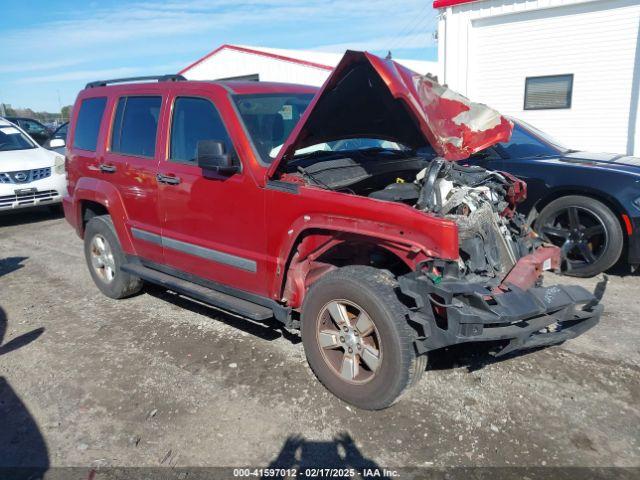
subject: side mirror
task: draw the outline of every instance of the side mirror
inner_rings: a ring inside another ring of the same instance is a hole
[[[216,172],[225,175],[230,175],[235,173],[239,170],[237,165],[233,165],[231,157],[226,151],[226,147],[223,142],[212,140],[200,140],[197,145],[197,165],[204,170]]]
[[[59,138],[54,138],[49,141],[49,147],[52,148],[58,148],[65,147],[66,144],[65,139]]]

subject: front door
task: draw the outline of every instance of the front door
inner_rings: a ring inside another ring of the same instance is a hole
[[[163,239],[165,264],[175,270],[251,293],[266,295],[266,288],[263,278],[266,239],[264,225],[264,192],[256,184],[248,169],[243,169],[216,103],[216,99],[208,90],[192,96],[178,96],[173,99],[167,154],[159,166],[159,187],[160,209],[163,222]],[[204,171],[196,165],[197,144],[202,140],[221,141],[240,167],[240,172],[230,175],[223,175]]]

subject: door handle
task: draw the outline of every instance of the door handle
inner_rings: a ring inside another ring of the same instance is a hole
[[[115,165],[113,165],[101,163],[99,166],[100,171],[104,173],[115,173],[117,169]]]
[[[178,177],[171,175],[169,175],[157,174],[156,178],[159,183],[164,183],[170,185],[176,185],[180,183],[181,179]]]

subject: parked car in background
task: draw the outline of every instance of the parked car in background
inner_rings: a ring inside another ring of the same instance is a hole
[[[40,145],[43,145],[50,137],[53,131],[40,122],[34,119],[23,117],[4,117],[9,121],[15,124],[21,128]]]
[[[62,155],[48,150],[39,145],[19,127],[4,119],[0,119],[0,212],[38,206],[60,204],[66,189],[65,160]]]
[[[595,326],[601,314],[605,281],[593,294],[576,285],[541,286],[542,271],[560,268],[560,249],[536,239],[515,207],[525,194],[525,184],[511,175],[458,164],[477,151],[509,138],[513,124],[496,112],[469,100],[389,59],[350,50],[319,91],[307,86],[257,82],[190,82],[179,76],[158,77],[156,83],[116,80],[90,83],[77,97],[68,138],[68,192],[63,201],[66,218],[83,240],[87,266],[98,289],[113,299],[137,294],[145,280],[253,320],[279,319],[285,328],[300,329],[307,360],[320,381],[337,396],[364,409],[380,409],[390,405],[424,373],[428,352],[463,342],[498,341],[500,354],[564,342]]]
[[[565,265],[566,273],[582,277],[592,276],[611,268],[619,261],[626,262],[634,269],[640,264],[640,158],[622,155],[579,151],[568,148],[538,129],[520,120],[513,119],[515,126],[510,140],[493,146],[473,156],[467,163],[511,173],[527,183],[527,198],[517,209],[528,216],[536,231],[545,239],[561,248],[566,258]]]
[[[51,135],[49,139],[45,142],[43,146],[48,149],[64,155],[66,148],[66,140],[68,128],[68,122],[65,122],[56,129]]]

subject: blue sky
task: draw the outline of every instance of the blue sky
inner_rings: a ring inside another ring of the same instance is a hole
[[[122,0],[80,1],[30,0],[32,1],[2,1],[0,65],[0,102],[36,110],[59,111],[60,105],[72,104],[78,91],[90,80],[148,74],[175,73],[223,43],[341,52],[348,48],[366,50],[381,54],[391,49],[395,57],[434,60],[438,56],[433,33],[436,27],[436,13],[430,0],[245,0],[149,0],[127,1]]]

